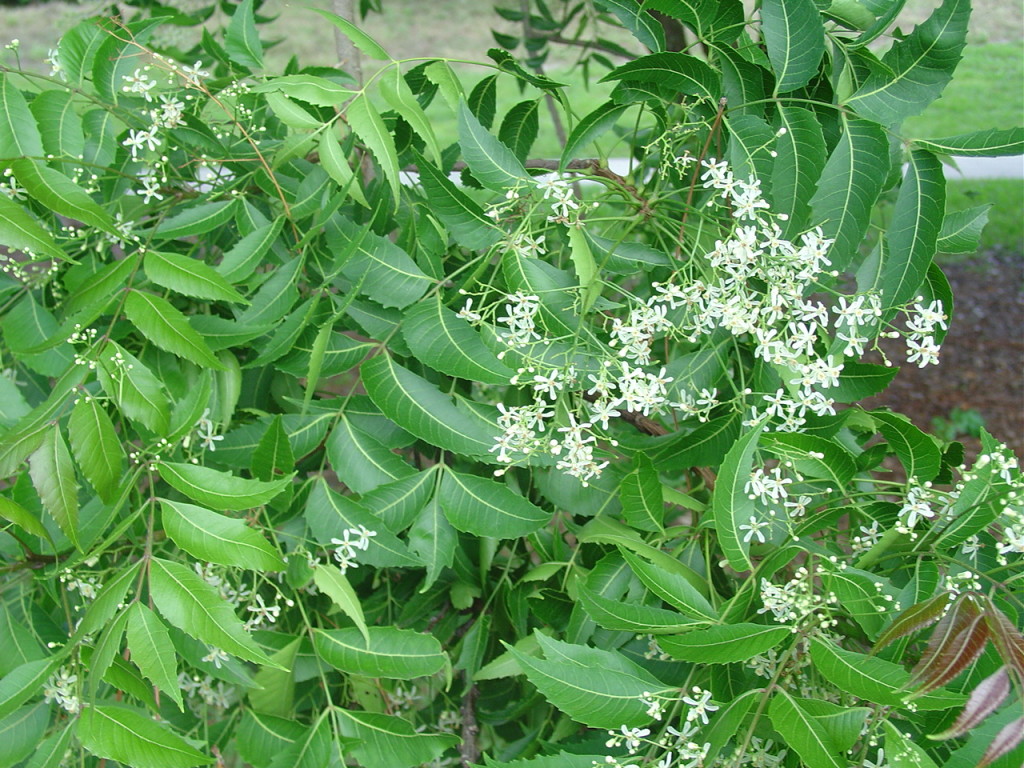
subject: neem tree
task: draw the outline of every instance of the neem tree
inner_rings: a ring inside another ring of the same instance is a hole
[[[1023,497],[1017,459],[989,435],[969,468],[961,444],[939,442],[897,414],[853,404],[886,388],[897,368],[861,361],[883,335],[906,338],[908,363],[934,364],[954,306],[934,253],[975,249],[985,208],[945,212],[943,157],[1020,153],[1021,129],[924,138],[902,136],[900,123],[938,97],[961,56],[970,10],[967,0],[948,0],[909,35],[888,32],[902,1],[764,0],[750,18],[737,2],[665,0],[528,3],[506,15],[521,23],[526,65],[499,48],[474,71],[441,59],[396,60],[347,19],[321,13],[363,52],[364,83],[337,69],[290,64],[282,75],[265,72],[252,0],[188,52],[157,45],[159,27],[200,21],[161,9],[131,21],[90,19],[60,38],[49,74],[0,70],[0,241],[6,248],[0,285],[0,458],[3,579],[0,612],[0,764],[277,767],[465,765],[588,768],[592,766],[1017,766],[1021,759]],[[608,102],[585,115],[538,64],[557,41],[570,41],[615,87]],[[527,160],[549,109],[567,133],[559,160]],[[497,81],[514,81],[523,98],[497,120]],[[440,141],[431,115],[456,115],[458,143]],[[636,51],[600,36],[610,21],[634,33]],[[607,153],[629,157],[629,172],[608,168]]]

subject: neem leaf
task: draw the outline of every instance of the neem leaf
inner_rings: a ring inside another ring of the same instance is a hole
[[[184,315],[163,298],[144,292],[133,290],[128,292],[124,305],[125,314],[144,336],[157,346],[178,356],[202,366],[219,370],[225,370],[223,366],[203,339],[189,324]]]
[[[218,510],[243,511],[265,504],[282,492],[291,481],[292,475],[269,482],[242,478],[235,475],[188,463],[162,462],[158,466],[161,478],[174,488],[195,501]]]
[[[171,252],[147,251],[144,258],[144,268],[149,279],[156,284],[190,297],[215,301],[227,301],[237,303],[248,303],[223,276],[203,261]]]
[[[513,374],[482,341],[478,332],[444,305],[439,295],[421,301],[406,311],[402,327],[403,335],[415,357],[440,372],[456,377],[487,384],[507,384]]]
[[[659,638],[659,644],[664,651],[675,658],[690,662],[724,664],[745,661],[776,646],[786,637],[792,634],[787,627],[742,623],[729,625],[719,625],[690,631],[680,635]]]
[[[213,763],[213,759],[193,748],[181,737],[157,723],[149,717],[130,709],[112,706],[92,705],[84,709],[78,721],[77,736],[85,748],[94,755],[138,768],[186,768]]]
[[[477,535],[498,538],[515,538],[529,534],[541,527],[551,518],[551,513],[538,507],[503,484],[491,479],[458,473],[450,469],[445,471],[438,496],[441,505],[449,521],[456,529]]]
[[[167,536],[188,553],[202,561],[257,570],[282,570],[287,566],[282,558],[259,532],[251,528],[242,520],[228,517],[191,504],[160,499],[163,512],[162,520]]]
[[[167,621],[189,635],[209,645],[246,660],[265,665],[276,666],[258,647],[235,614],[233,606],[224,600],[216,589],[186,566],[154,557],[150,563],[149,580],[150,592],[154,605]]]
[[[180,710],[184,709],[177,672],[176,655],[167,627],[150,609],[140,602],[135,602],[127,610],[127,626],[126,631],[128,648],[131,652],[131,660],[148,679],[165,694],[171,697]]]
[[[319,656],[329,664],[344,672],[372,677],[407,680],[431,675],[445,667],[448,660],[438,640],[431,635],[391,626],[368,628],[369,642],[365,641],[360,628],[350,628],[335,630],[314,630],[314,645]]]

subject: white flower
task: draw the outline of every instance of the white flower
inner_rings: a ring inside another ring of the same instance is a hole
[[[766,540],[762,530],[770,527],[770,522],[766,521],[759,521],[755,516],[751,515],[749,519],[749,524],[740,525],[738,529],[747,531],[743,538],[744,543],[750,542],[752,538],[756,537],[759,543],[765,543]]]

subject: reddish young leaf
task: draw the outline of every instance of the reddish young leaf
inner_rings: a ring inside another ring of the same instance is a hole
[[[872,653],[876,652],[892,642],[927,626],[935,622],[941,617],[949,602],[948,593],[944,592],[912,606],[897,617],[894,621],[879,637],[874,646]]]
[[[945,740],[961,736],[978,725],[990,714],[998,708],[1010,691],[1010,679],[1007,669],[1004,665],[994,673],[983,680],[971,693],[967,703],[952,726],[944,731],[929,737],[936,740]]]
[[[968,624],[955,634],[943,634],[937,644],[934,635],[924,656],[912,672],[910,684],[919,688],[914,695],[919,695],[940,687],[957,676],[973,663],[985,648],[989,635],[988,626],[983,615],[977,612],[970,620]]]
[[[1024,636],[1012,623],[995,605],[988,601],[985,612],[992,640],[1001,658],[1008,667],[1013,670],[1020,681],[1024,684]]]
[[[1003,727],[986,751],[978,765],[978,768],[985,768],[1001,757],[1007,754],[1018,746],[1024,739],[1024,715]]]

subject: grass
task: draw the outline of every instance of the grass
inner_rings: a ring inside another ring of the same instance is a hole
[[[1024,253],[1024,181],[1010,179],[968,179],[948,182],[946,210],[956,210],[991,203],[988,223],[983,232],[980,245],[980,251],[1003,249],[1016,253]]]

